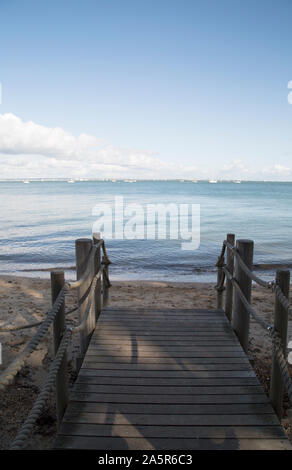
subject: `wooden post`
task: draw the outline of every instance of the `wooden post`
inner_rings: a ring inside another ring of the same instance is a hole
[[[108,305],[109,297],[109,290],[105,276],[103,276],[103,307],[105,307]],[[109,269],[108,264],[104,264],[104,270],[108,279],[109,273]],[[103,257],[103,262],[107,261],[106,260],[104,256]]]
[[[249,326],[250,315],[240,298],[235,287],[234,292],[233,326],[233,327],[244,350],[247,354],[248,350]],[[252,281],[250,277],[244,272],[239,263],[235,255],[235,278],[239,285],[248,302],[251,300],[251,291]],[[254,244],[252,240],[237,240],[236,247],[241,258],[251,271],[253,268],[253,252]]]
[[[67,360],[67,353],[65,352],[58,372],[56,376],[56,398],[57,420],[57,426],[59,430],[68,402],[68,383]],[[56,356],[65,328],[65,300],[56,315],[53,326],[54,348],[54,353]],[[51,274],[51,293],[52,303],[53,305],[65,283],[64,271],[53,271]]]
[[[233,288],[232,281],[227,278],[226,280],[225,303],[225,313],[230,322],[232,318],[232,310]],[[232,251],[227,246],[226,267],[232,276],[234,272],[234,255]],[[235,239],[235,235],[233,234],[227,234],[227,241],[230,245],[234,246]]]
[[[75,241],[76,259],[76,268],[77,280],[79,280],[87,269],[90,253],[92,246],[92,240],[85,238],[80,238]],[[96,323],[92,321],[91,312],[90,313],[86,325],[80,333],[80,352],[81,356],[78,361],[77,365],[77,369],[79,370],[85,353],[87,349],[89,342],[91,334],[93,331]],[[91,274],[88,278],[78,289],[78,302],[85,296],[89,289],[92,278],[93,272],[93,265],[92,263]],[[79,322],[81,323],[84,317],[88,303],[88,298],[82,302],[82,303],[79,307]],[[90,310],[93,311],[93,308]]]
[[[279,419],[282,419],[284,385],[277,358],[274,351],[273,355],[271,372],[270,393],[270,400],[275,411]],[[282,305],[276,294],[275,297],[274,322],[274,327],[281,337],[283,346],[283,352],[286,357],[287,351],[287,341],[288,319],[288,312]],[[290,279],[290,274],[289,270],[279,269],[276,273],[276,281],[285,296],[289,299]]]
[[[222,310],[223,306],[223,288],[221,289],[217,289],[216,306],[216,308]],[[223,273],[222,267],[218,266],[217,271],[217,286],[219,286],[221,282]]]
[[[101,311],[101,277],[97,282],[96,286],[95,295],[95,320],[97,321]],[[95,258],[94,263],[94,273],[97,274],[101,267],[101,249],[100,245],[97,249]],[[96,244],[101,240],[101,236],[100,232],[95,232],[97,233],[93,233],[93,243]]]

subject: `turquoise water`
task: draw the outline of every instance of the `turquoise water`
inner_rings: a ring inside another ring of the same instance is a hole
[[[252,238],[255,242],[255,264],[275,263],[292,265],[292,183],[256,182],[244,182],[237,184],[230,182],[220,182],[213,184],[206,182],[154,181],[123,182],[97,181],[76,181],[73,185],[65,181],[35,182],[28,184],[21,182],[0,182],[0,272],[7,273],[49,276],[48,272],[41,272],[37,270],[55,267],[74,267],[74,242],[76,238],[91,236],[92,226],[96,218],[91,211],[96,204],[112,203],[115,196],[123,196],[125,205],[133,202],[144,205],[150,203],[200,204],[201,215],[200,226],[200,248],[194,251],[182,251],[180,240],[108,240],[107,245],[109,254],[113,262],[111,269],[112,279],[147,279],[181,281],[203,281],[216,279],[214,265],[227,232],[235,233],[238,238]],[[266,270],[263,275],[270,277],[272,271]]]

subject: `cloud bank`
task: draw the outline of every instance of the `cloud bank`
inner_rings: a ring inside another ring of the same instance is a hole
[[[214,177],[214,168],[181,165],[162,161],[152,153],[135,149],[124,149],[113,146],[103,140],[88,134],[73,135],[59,127],[51,128],[37,124],[32,121],[25,122],[13,113],[0,114],[0,175],[1,179],[10,178],[140,178],[186,178],[193,179]],[[289,179],[292,174],[291,169],[277,164],[263,169],[260,173],[251,171],[241,160],[236,160],[215,171],[215,177],[226,179],[238,178],[247,179],[274,179]]]

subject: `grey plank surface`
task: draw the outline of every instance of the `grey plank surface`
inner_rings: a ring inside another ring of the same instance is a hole
[[[169,438],[132,438],[111,436],[110,438],[106,437],[78,436],[65,436],[59,435],[56,444],[56,448],[66,449],[123,450],[179,450],[268,450],[288,450],[288,446],[287,439],[260,438],[262,439],[246,438],[226,438],[217,442],[213,437],[207,438],[182,439],[178,438],[173,439]]]
[[[178,433],[177,426],[153,426],[113,425],[115,426],[107,425],[69,423],[65,422],[60,433],[60,434],[69,435],[75,435],[107,437],[115,436],[136,437],[144,436],[145,438],[152,437],[176,438]],[[280,426],[218,426],[214,427],[206,426],[199,426],[195,427],[185,426],[181,426],[179,430],[179,434],[181,438],[187,438],[191,439],[198,438],[211,438],[215,439],[234,438],[250,438],[250,439],[270,437],[272,435],[276,438],[285,438],[285,434]]]
[[[100,317],[72,392],[67,410],[55,444],[55,448],[88,449],[194,450],[201,449],[292,449],[285,434],[248,360],[222,311],[185,309],[172,310],[158,309],[105,309]]]
[[[80,376],[99,376],[108,375],[107,371],[113,376],[117,375],[130,376],[137,376],[141,371],[141,376],[166,377],[164,376],[174,377],[178,376],[179,377],[189,376],[189,371],[207,371],[220,373],[222,371],[250,371],[250,367],[248,363],[236,363],[232,362],[227,364],[223,363],[207,364],[191,364],[186,361],[182,361],[179,363],[166,358],[164,362],[161,361],[151,364],[151,369],[149,371],[149,362],[146,361],[134,363],[117,361],[113,362],[103,362],[97,361],[98,369],[83,368],[79,375]],[[129,368],[128,364],[131,364],[130,369]],[[122,373],[118,371],[125,371]]]
[[[238,404],[250,403],[254,404],[261,403],[268,403],[268,399],[266,395],[262,393],[255,394],[220,395],[219,394],[213,395],[154,395],[150,396],[133,394],[95,394],[95,401],[78,401],[79,394],[75,394],[74,399],[72,398],[70,405],[70,411],[76,410],[80,411],[81,409],[84,411],[92,412],[96,411],[96,406],[102,403],[106,403],[109,406],[114,403],[125,404],[133,404],[137,403],[144,404],[159,404],[176,405],[181,404],[185,405],[200,404]]]
[[[157,404],[144,404],[142,411],[140,404],[127,403],[118,405],[113,403],[96,403],[94,407],[92,407],[90,413],[116,413],[116,412],[124,414],[168,414],[191,415],[189,414],[202,415],[217,414],[221,415],[238,414],[273,414],[273,409],[269,403],[259,404],[176,404],[163,403]],[[65,421],[72,421],[80,412],[80,404],[79,406],[66,415]],[[82,406],[82,411],[84,414],[84,410]]]

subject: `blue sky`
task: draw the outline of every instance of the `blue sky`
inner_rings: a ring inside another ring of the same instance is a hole
[[[292,179],[292,105],[288,103],[288,83],[292,78],[291,24],[292,2],[288,0],[107,0],[62,1],[1,0],[0,7],[1,26],[0,75],[3,90],[0,108],[0,166],[2,177],[65,176],[104,177],[184,177],[197,178]]]

